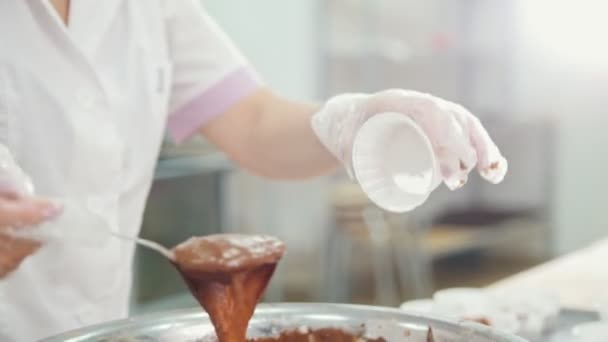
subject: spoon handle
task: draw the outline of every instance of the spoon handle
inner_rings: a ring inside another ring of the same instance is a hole
[[[173,252],[160,244],[156,242],[149,240],[137,237],[132,237],[111,231],[108,231],[109,234],[116,238],[126,241],[133,242],[139,245],[147,248],[157,252],[161,254],[168,259],[172,261],[174,260],[174,256]]]

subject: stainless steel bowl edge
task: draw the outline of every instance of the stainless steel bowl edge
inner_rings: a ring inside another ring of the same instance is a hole
[[[259,304],[250,325],[250,330],[263,334],[282,329],[294,328],[301,324],[312,327],[337,327],[366,324],[370,320],[388,322],[413,328],[430,326],[439,333],[453,334],[448,342],[525,342],[524,339],[504,333],[480,324],[469,322],[454,322],[405,312],[396,308],[346,304],[308,303]],[[169,333],[186,335],[189,329],[195,334],[209,334],[213,332],[208,316],[199,308],[187,309],[149,314],[83,328],[45,339],[39,342],[75,342],[120,341],[123,335],[122,341],[161,341],[178,340],[173,338],[166,338]],[[389,342],[397,341],[393,337]]]

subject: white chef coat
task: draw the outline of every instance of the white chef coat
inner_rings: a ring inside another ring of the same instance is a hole
[[[200,127],[255,90],[261,84],[245,60],[195,0],[72,0],[68,27],[64,24],[47,0],[1,0],[0,5],[0,143],[5,144],[25,171],[31,176],[39,195],[76,200],[93,213],[102,216],[108,228],[129,235],[138,234],[145,202],[153,177],[153,171],[166,128],[178,143],[196,132]],[[133,246],[110,238],[98,248],[65,243],[48,244],[24,262],[18,270],[0,282],[0,341],[31,341],[85,325],[127,316]]]

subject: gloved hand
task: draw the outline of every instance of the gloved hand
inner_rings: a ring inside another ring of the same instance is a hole
[[[427,135],[433,147],[444,183],[452,190],[459,188],[467,182],[469,172],[476,167],[482,176],[491,183],[498,183],[502,181],[507,171],[507,162],[478,119],[460,105],[420,92],[396,89],[392,89],[373,94],[343,94],[332,98],[312,117],[312,127],[318,137],[328,150],[343,163],[350,175],[354,175],[352,167],[352,149],[355,137],[359,129],[367,119],[376,114],[387,112],[403,113],[419,125]]]
[[[13,237],[11,232],[16,229],[24,229],[38,224],[57,215],[62,209],[49,201],[34,197],[32,182],[15,162],[7,148],[0,144],[0,280],[15,269],[28,256],[34,253],[41,245],[35,241]]]

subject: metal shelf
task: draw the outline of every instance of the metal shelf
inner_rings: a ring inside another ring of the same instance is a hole
[[[520,242],[530,238],[535,234],[542,234],[544,227],[542,223],[534,220],[522,219],[516,219],[496,226],[480,227],[454,226],[445,225],[433,227],[425,237],[423,242],[423,246],[432,259],[436,259],[473,250],[485,249],[514,242]]]
[[[223,153],[217,152],[213,152],[209,153],[196,155],[184,155],[173,157],[169,157],[163,158],[158,161],[155,173],[155,180],[163,180],[175,178],[191,176],[208,173],[226,172],[233,169],[233,165]]]

